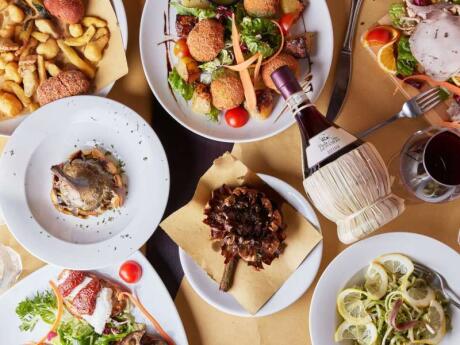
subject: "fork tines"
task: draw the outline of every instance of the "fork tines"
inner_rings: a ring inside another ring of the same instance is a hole
[[[442,101],[442,98],[440,92],[440,88],[438,87],[434,87],[416,96],[416,102],[423,112],[427,112],[433,108]]]

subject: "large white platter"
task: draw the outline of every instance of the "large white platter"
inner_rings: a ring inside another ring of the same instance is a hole
[[[19,302],[28,297],[33,297],[37,291],[43,291],[49,289],[49,280],[57,281],[57,277],[61,269],[55,266],[47,265],[29,276],[20,282],[3,295],[0,296],[0,323],[1,343],[11,345],[24,344],[30,341],[38,341],[49,330],[49,326],[41,322],[36,327],[33,332],[20,332],[19,328],[20,322],[16,315],[15,310]],[[159,322],[164,329],[173,339],[177,345],[188,345],[187,338],[181,321],[172,299],[163,283],[158,275],[147,260],[140,252],[136,252],[129,259],[134,260],[142,266],[143,272],[142,278],[137,284],[126,286],[138,295],[141,301],[147,309]],[[123,284],[118,275],[118,265],[114,265],[95,272]],[[138,310],[134,309],[134,313],[137,322],[144,322],[148,327],[148,331],[153,334],[154,330],[148,322]]]
[[[306,258],[297,269],[282,286],[272,297],[255,315],[251,315],[238,303],[234,297],[227,293],[220,291],[217,283],[213,280],[194,262],[192,258],[185,253],[182,249],[179,249],[181,264],[186,277],[196,292],[208,303],[223,312],[242,317],[260,317],[269,315],[277,312],[289,306],[302,296],[312,283],[319,269],[322,256],[323,242],[321,241]],[[320,231],[320,225],[318,220],[312,207],[302,195],[290,185],[283,181],[271,176],[261,174],[257,175],[266,183],[277,192],[291,205],[299,212],[314,226]]]
[[[115,13],[117,17],[120,30],[125,50],[127,49],[128,39],[128,27],[126,14],[123,2],[122,0],[111,0]],[[29,114],[25,114],[14,118],[10,120],[0,121],[0,135],[11,135],[16,128]],[[115,83],[114,81],[113,83],[96,93],[96,95],[104,97],[108,95]]]
[[[140,37],[141,56],[146,76],[152,90],[158,100],[174,119],[193,132],[208,138],[225,142],[244,142],[260,140],[278,134],[293,124],[295,120],[287,111],[277,120],[277,116],[284,107],[284,101],[279,101],[271,117],[264,121],[252,119],[244,127],[237,129],[229,127],[222,118],[218,124],[208,121],[205,116],[194,114],[179,95],[174,96],[169,87],[167,79],[168,73],[167,60],[166,56],[169,54],[171,61],[175,61],[172,52],[173,43],[169,45],[171,52],[167,51],[166,44],[158,44],[165,40],[164,34],[165,18],[170,20],[166,24],[171,35],[175,36],[175,9],[168,9],[168,0],[147,0],[145,6],[141,22]],[[316,33],[314,52],[311,57],[312,62],[313,86],[313,91],[309,96],[314,101],[319,97],[328,76],[333,56],[333,34],[331,20],[327,5],[325,0],[310,0],[303,15],[303,21],[306,25],[306,29]],[[302,60],[302,75],[306,74],[308,67],[306,60]],[[302,18],[296,25],[297,31],[303,32]]]
[[[341,290],[345,288],[350,280],[358,279],[357,275],[362,274],[372,260],[381,255],[391,253],[401,253],[441,273],[447,280],[453,290],[460,294],[460,277],[459,273],[460,261],[460,255],[446,245],[432,238],[417,234],[400,232],[402,233],[391,233],[374,236],[350,246],[332,261],[322,275],[315,289],[311,304],[309,319],[309,325],[312,345],[328,345],[335,344],[334,335],[339,321],[336,310],[336,299]],[[458,345],[460,337],[460,311],[452,306],[452,324],[453,328],[442,341],[440,345]]]
[[[169,170],[166,156],[160,141],[148,123],[132,110],[117,102],[96,96],[76,96],[54,102],[41,108],[29,116],[17,129],[6,145],[0,164],[0,180],[2,184],[0,191],[0,204],[5,221],[16,239],[31,253],[46,262],[73,269],[95,269],[119,262],[137,250],[150,238],[160,221],[167,203],[169,191]],[[50,196],[52,177],[50,167],[66,160],[70,154],[82,148],[94,147],[96,143],[113,153],[125,163],[124,169],[128,180],[128,195],[125,203],[119,210],[109,211],[98,217],[91,217],[85,220],[59,213],[51,203]]]

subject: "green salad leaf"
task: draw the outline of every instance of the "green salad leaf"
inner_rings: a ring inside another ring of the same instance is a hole
[[[204,19],[215,18],[217,14],[213,7],[204,9],[200,8],[193,8],[184,6],[178,2],[171,2],[171,6],[176,9],[176,10],[179,15],[191,15],[196,17],[201,20]]]
[[[244,43],[252,54],[256,54],[258,52],[265,58],[266,58],[272,55],[278,50],[281,43],[281,38],[279,30],[275,24],[268,19],[262,18],[258,18],[244,17],[240,24],[241,29],[240,34],[242,42]]]
[[[233,62],[233,56],[231,52],[227,49],[223,49],[219,54],[217,58],[211,61],[201,64],[199,67],[203,72],[212,74],[214,72],[218,69],[225,65],[231,65]]]
[[[417,65],[417,61],[411,52],[410,47],[409,38],[406,36],[402,36],[398,43],[398,54],[396,63],[397,67],[397,73],[404,77],[409,76],[413,74]]]
[[[176,69],[175,67],[169,74],[168,79],[169,84],[170,84],[172,89],[182,95],[182,96],[185,100],[189,100],[192,98],[194,89],[193,85],[189,84],[184,80],[181,78]]]
[[[218,122],[219,118],[220,112],[218,109],[213,106],[211,106],[211,111],[207,114],[210,121],[217,122]]]
[[[389,15],[393,24],[397,27],[401,27],[403,23],[402,22],[401,18],[406,16],[406,10],[405,3],[401,2],[399,3],[394,3],[390,5],[389,11]]]
[[[23,331],[32,331],[39,320],[42,320],[51,325],[55,320],[57,308],[57,302],[53,293],[49,290],[44,292],[39,292],[32,298],[27,298],[19,303],[16,309],[16,313],[21,321],[20,330]]]

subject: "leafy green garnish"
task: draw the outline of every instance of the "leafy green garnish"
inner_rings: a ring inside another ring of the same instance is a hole
[[[202,71],[208,73],[212,74],[215,71],[221,67],[225,65],[231,65],[233,62],[233,57],[232,53],[228,50],[227,49],[223,49],[219,54],[217,58],[211,61],[204,63],[199,66]]]
[[[264,18],[258,18],[244,17],[240,25],[241,29],[240,34],[242,42],[244,42],[251,53],[255,55],[258,51],[265,58],[266,58],[274,54],[279,48],[281,41],[279,30],[275,24],[269,20]]]
[[[17,305],[16,312],[21,321],[20,330],[23,331],[32,331],[39,320],[42,320],[51,325],[55,320],[57,308],[57,303],[54,294],[50,291],[46,291],[44,292],[39,292],[32,298],[27,298]]]
[[[189,100],[191,99],[193,95],[194,87],[181,78],[176,69],[175,67],[169,74],[168,77],[168,81],[171,86],[172,89],[182,95],[182,96],[185,100]]]
[[[214,9],[212,7],[204,9],[200,8],[191,8],[184,6],[181,4],[177,2],[171,2],[171,6],[176,9],[177,13],[180,15],[191,15],[196,17],[201,20],[204,19],[214,18],[216,17],[216,13]]]
[[[406,10],[405,3],[401,2],[402,3],[394,3],[390,5],[389,11],[389,15],[394,26],[401,27],[403,23],[402,24],[401,18],[406,16]]]
[[[440,87],[438,94],[440,99],[444,101],[445,100],[447,100],[450,96],[450,92],[446,89],[442,87]]]
[[[218,122],[219,118],[220,112],[218,109],[213,106],[211,106],[211,110],[207,115],[210,121],[217,122]]]
[[[417,61],[411,52],[410,47],[409,38],[403,35],[398,42],[398,54],[396,63],[397,67],[397,73],[402,76],[405,77],[412,75],[417,65]]]

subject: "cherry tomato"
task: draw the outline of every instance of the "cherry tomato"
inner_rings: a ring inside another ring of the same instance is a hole
[[[139,281],[142,275],[142,268],[136,261],[130,260],[122,264],[119,271],[119,275],[125,282],[130,283],[135,283]]]
[[[279,21],[279,23],[282,29],[284,34],[287,35],[294,24],[297,20],[299,16],[299,13],[297,12],[290,12],[292,13],[287,13],[282,16]]]
[[[365,34],[365,42],[370,45],[381,45],[386,44],[395,39],[399,36],[399,32],[392,27],[388,26],[378,26],[371,29]]]
[[[243,126],[248,122],[249,118],[249,114],[246,109],[245,109],[241,106],[228,110],[225,115],[225,119],[228,125],[235,128],[238,128]]]
[[[177,41],[176,42],[174,46],[174,55],[180,58],[190,56],[190,52],[187,45],[186,40],[185,38],[182,38]]]

